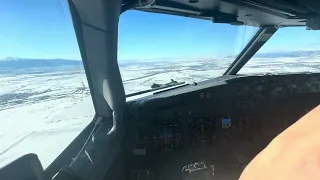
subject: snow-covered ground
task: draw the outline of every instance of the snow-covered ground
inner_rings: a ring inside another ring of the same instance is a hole
[[[45,169],[63,150],[85,127],[92,119],[94,115],[94,111],[85,75],[82,69],[70,68],[72,69],[65,68],[52,70],[48,69],[33,69],[16,72],[14,71],[1,71],[0,67],[0,167],[6,164],[20,156],[27,153],[37,153]],[[223,73],[232,62],[233,58],[222,58],[218,60],[206,59],[199,60],[149,61],[120,62],[121,72],[125,88],[127,94],[143,90],[149,89],[153,83],[163,84],[168,83],[173,79],[176,81],[189,83],[202,81],[222,75]],[[250,61],[239,73],[244,74],[279,73],[296,72],[320,72],[320,57],[296,58],[256,58]]]
[[[71,71],[54,72],[17,74],[13,73],[5,74],[0,74],[0,166],[6,164],[20,156],[27,153],[36,153],[41,161],[44,167],[48,166],[62,151],[85,127],[92,119],[94,115],[94,111],[85,76],[83,70],[69,70]]]
[[[239,72],[239,74],[264,74],[269,73],[273,74],[280,73],[292,73],[311,72],[309,73],[316,72],[320,72],[320,56],[315,56],[311,57],[289,58],[288,57],[278,58],[255,58],[249,61]]]
[[[222,58],[218,60],[207,59],[195,60],[181,60],[163,61],[159,61],[151,62],[153,61],[126,63],[120,63],[120,69],[126,93],[127,94],[144,90],[149,89],[153,83],[162,84],[169,83],[172,79],[179,82],[183,82],[190,83],[202,81],[215,77],[222,75],[231,63],[233,59],[227,58]]]

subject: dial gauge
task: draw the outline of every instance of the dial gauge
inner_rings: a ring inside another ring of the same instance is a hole
[[[190,122],[189,125],[189,135],[188,133],[189,143],[190,147],[195,148],[203,148],[213,144],[216,141],[214,127],[214,120],[209,118],[198,118],[200,119],[195,119]]]

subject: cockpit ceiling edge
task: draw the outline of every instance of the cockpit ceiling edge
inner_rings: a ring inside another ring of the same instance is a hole
[[[288,1],[282,0],[153,0],[133,0],[132,2],[128,0],[122,4],[135,4],[131,7],[138,10],[150,12],[168,14],[204,19],[210,20],[216,23],[226,23],[236,25],[240,25],[244,24],[248,25],[257,26],[271,25],[276,26],[305,26],[308,19],[313,19],[320,16],[320,3],[315,3],[310,0],[305,1],[297,0]]]

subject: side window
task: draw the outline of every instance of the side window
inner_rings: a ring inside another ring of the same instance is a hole
[[[307,29],[304,27],[288,27],[279,29],[253,57],[239,72],[239,74],[263,74],[268,73],[272,74],[285,73],[313,72],[320,72],[320,44],[318,40],[320,37],[320,31],[305,30]]]
[[[88,86],[68,8],[66,2],[57,0],[45,1],[31,0],[27,1],[13,0],[5,0],[0,7],[0,21],[2,25],[0,29],[0,148],[0,167],[27,153],[36,153],[45,169],[52,162],[87,125],[93,118],[95,113]]]

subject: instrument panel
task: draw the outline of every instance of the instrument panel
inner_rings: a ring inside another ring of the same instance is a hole
[[[205,149],[220,148],[224,147],[229,148],[238,144],[256,141],[265,145],[269,144],[269,141],[293,123],[304,114],[299,115],[289,114],[287,116],[285,111],[284,113],[277,113],[266,115],[262,118],[254,115],[237,115],[233,114],[229,116],[211,117],[198,117],[186,116],[180,120],[173,119],[159,120],[154,122],[148,126],[141,126],[136,129],[140,141],[135,141],[134,149],[144,149],[144,155],[159,154],[165,154],[196,151]]]
[[[215,127],[215,120],[212,118],[195,118],[188,123],[188,133],[189,147],[192,148],[204,148],[209,146],[215,143],[216,142]]]
[[[219,146],[236,144],[240,142],[254,141],[256,139],[262,139],[266,137],[273,138],[284,129],[294,122],[307,112],[319,104],[320,100],[318,96],[320,92],[320,74],[311,75],[307,74],[308,75],[244,77],[228,80],[219,85],[186,93],[164,98],[140,100],[133,103],[131,114],[135,121],[131,121],[142,136],[143,145],[140,143],[139,147],[144,146],[147,152],[153,152],[150,154],[160,154],[174,152],[180,152],[191,151]]]
[[[146,147],[151,147],[147,150],[155,154],[185,151],[190,151],[198,149],[202,149],[211,147],[218,143],[218,139],[222,140],[221,139],[218,134],[225,133],[224,138],[228,139],[230,129],[234,129],[234,126],[230,117],[215,118],[211,117],[198,117],[194,118],[190,118],[181,121],[172,119],[162,120],[157,121],[152,125],[151,132],[146,132],[151,130],[149,127],[139,128],[136,129],[136,133],[140,140],[135,142],[140,142],[134,147],[141,147],[141,143]],[[244,124],[240,127],[243,128]]]
[[[158,93],[150,98],[133,101],[128,108],[125,119],[127,126],[127,135],[130,146],[127,146],[129,160],[128,169],[149,169],[156,179],[176,179],[196,177],[199,175],[207,177],[214,175],[214,178],[224,177],[223,173],[230,175],[237,179],[245,166],[264,148],[269,144],[272,139],[320,103],[320,74],[308,75],[245,77],[230,79],[215,83],[211,86],[201,83],[196,86],[179,88],[171,91],[179,90],[179,93],[172,92]]]
[[[182,130],[181,123],[177,122],[175,123],[169,122],[171,123],[166,122],[162,122],[162,123],[157,124],[154,131],[154,140],[153,142],[155,151],[159,153],[174,151],[180,150],[182,146]]]

